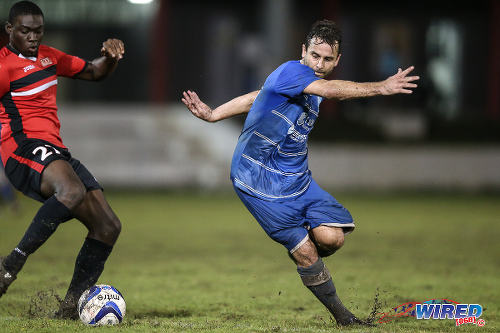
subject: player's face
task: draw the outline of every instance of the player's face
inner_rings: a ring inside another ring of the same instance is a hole
[[[309,47],[302,45],[302,63],[313,69],[315,73],[315,75],[321,78],[324,78],[330,74],[337,65],[340,58],[338,47],[338,43],[333,47],[326,43],[315,38],[311,40]]]
[[[20,52],[24,57],[36,57],[38,53],[38,49],[44,34],[44,21],[42,15],[21,15],[16,17],[12,23],[7,23],[6,30],[9,36],[11,46]]]

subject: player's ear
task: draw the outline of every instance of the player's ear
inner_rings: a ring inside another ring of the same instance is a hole
[[[10,35],[12,31],[12,24],[8,21],[6,21],[5,26],[5,32]]]
[[[338,65],[341,55],[340,53],[339,53],[336,60],[335,59],[335,63],[334,67],[336,67]]]
[[[302,58],[304,58],[306,54],[307,50],[305,44],[302,44]]]

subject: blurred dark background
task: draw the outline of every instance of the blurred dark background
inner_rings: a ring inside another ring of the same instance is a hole
[[[216,105],[240,94],[258,89],[272,70],[285,61],[299,58],[302,43],[312,23],[319,19],[327,18],[335,20],[343,31],[342,58],[331,78],[359,81],[379,81],[410,65],[415,65],[415,74],[422,76],[418,87],[412,96],[392,96],[341,102],[325,101],[321,108],[321,118],[312,134],[312,139],[320,141],[417,143],[454,142],[488,143],[500,141],[500,0],[478,0],[473,2],[423,1],[414,2],[325,0],[319,1],[287,0],[233,1],[154,0],[140,5],[126,0],[34,0],[44,11],[46,24],[45,43],[86,59],[98,57],[101,44],[108,37],[121,38],[126,44],[126,55],[116,73],[102,84],[96,85],[88,82],[68,81],[59,88],[59,102],[136,103],[159,104],[178,102],[184,89],[196,90],[210,105]],[[15,1],[1,0],[0,11],[5,22],[10,7]],[[8,41],[4,33],[2,43]]]

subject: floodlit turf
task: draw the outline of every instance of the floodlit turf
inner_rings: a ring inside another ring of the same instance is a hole
[[[99,282],[115,285],[123,294],[127,303],[127,313],[123,325],[101,329],[105,331],[134,332],[329,332],[337,330],[325,309],[302,284],[283,247],[269,240],[234,194],[143,193],[110,191],[106,196],[123,223],[123,231]],[[347,238],[344,248],[325,261],[333,275],[338,292],[346,305],[360,317],[368,317],[377,294],[381,313],[405,302],[444,298],[463,303],[477,303],[483,306],[484,327],[467,324],[457,328],[453,320],[417,320],[413,318],[403,318],[372,328],[342,328],[345,332],[500,332],[500,197],[491,195],[419,194],[338,194],[337,198],[350,210],[357,222],[357,230]],[[76,255],[83,241],[85,228],[73,221],[62,225],[51,239],[32,256],[6,295],[0,298],[0,332],[97,332],[79,322],[53,320],[48,318],[56,305],[54,294],[63,295],[70,280]],[[0,213],[0,254],[5,255],[16,245],[40,204],[28,199],[21,199],[22,213],[16,216],[2,207]]]

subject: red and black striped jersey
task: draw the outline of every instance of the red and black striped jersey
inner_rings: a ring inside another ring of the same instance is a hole
[[[0,50],[0,121],[1,125],[0,150],[2,161],[6,162],[7,158],[23,139],[30,138],[42,139],[65,149],[60,134],[60,122],[57,115],[56,97],[58,76],[73,77],[85,69],[86,62],[80,58],[72,56],[53,48],[44,45],[40,45],[37,58],[27,58],[8,45]]]

